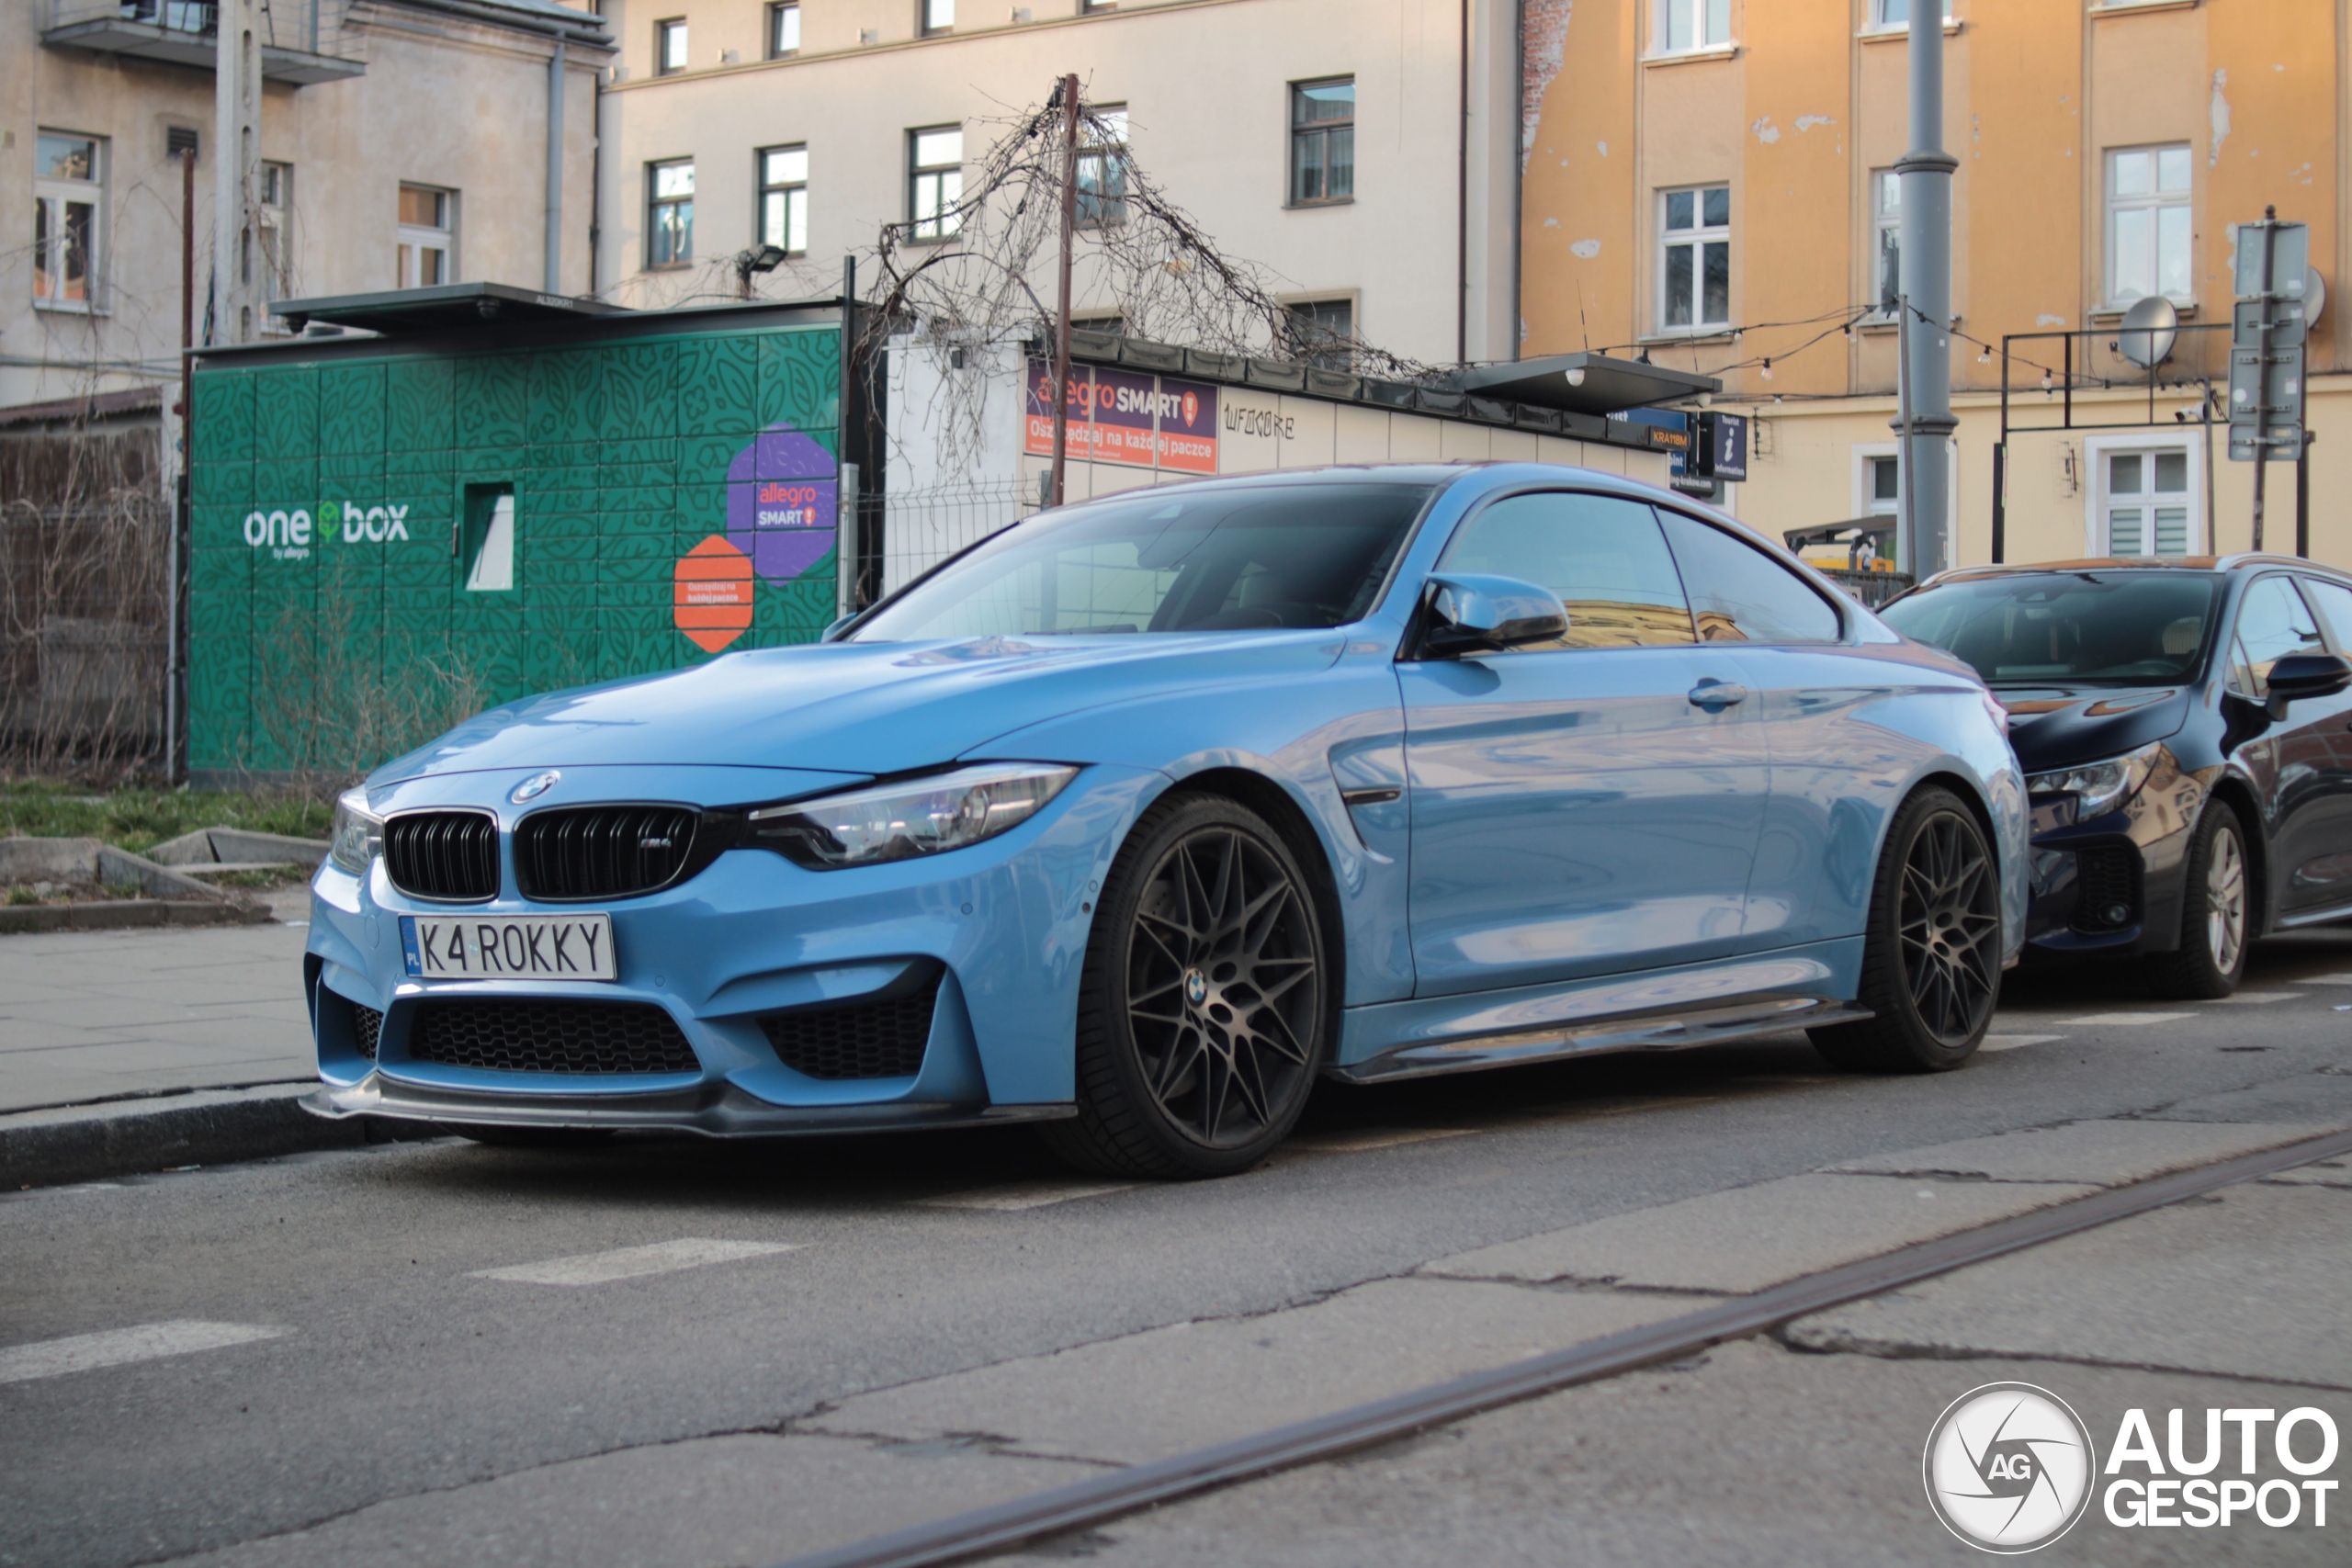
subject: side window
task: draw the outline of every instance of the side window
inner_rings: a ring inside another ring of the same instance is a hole
[[[1843,626],[1838,611],[1809,585],[1774,558],[1725,531],[1680,513],[1661,510],[1660,514],[1702,641],[1741,641],[1763,644],[1828,643],[1838,641]]]
[[[2256,697],[2266,696],[2267,673],[2278,660],[2291,654],[2324,652],[2324,647],[2311,613],[2287,576],[2267,576],[2250,586],[2239,610],[2238,637]]]
[[[1510,497],[1493,503],[1466,522],[1449,543],[1441,570],[1515,577],[1552,589],[1569,613],[1566,634],[1558,643],[1531,645],[1530,651],[1691,644],[1696,638],[1688,602],[1656,515],[1646,504],[1621,498],[1568,492],[1544,492]]]
[[[2340,652],[2352,648],[2352,589],[2333,581],[2305,578],[2301,581],[2305,596],[2320,613],[2333,635],[2336,649]]]

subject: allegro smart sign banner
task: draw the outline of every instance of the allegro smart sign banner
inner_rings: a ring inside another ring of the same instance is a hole
[[[1113,367],[1077,366],[1064,392],[1069,413],[1068,450],[1071,458],[1206,474],[1216,472],[1216,394],[1214,387]],[[1053,376],[1046,360],[1030,360],[1024,415],[1024,450],[1032,456],[1051,456]]]

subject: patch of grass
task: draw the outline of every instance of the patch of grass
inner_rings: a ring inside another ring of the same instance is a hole
[[[40,897],[29,885],[17,884],[8,886],[6,901],[9,906],[28,906],[40,904]]]
[[[333,815],[332,803],[297,795],[127,789],[105,795],[90,795],[71,784],[46,781],[0,782],[0,835],[93,838],[135,853],[198,828],[227,827],[317,839],[327,837]]]

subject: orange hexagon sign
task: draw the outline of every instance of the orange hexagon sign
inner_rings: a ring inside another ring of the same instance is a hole
[[[751,626],[753,614],[753,571],[752,560],[723,536],[711,535],[677,561],[674,575],[673,621],[679,631],[707,651],[718,652],[735,641]]]

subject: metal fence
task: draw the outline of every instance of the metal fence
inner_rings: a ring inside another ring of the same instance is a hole
[[[859,496],[858,500],[857,576],[851,598],[861,606],[910,581],[942,561],[1038,510],[1035,491],[1014,481]]]
[[[160,763],[164,750],[169,512],[164,497],[141,488],[76,504],[43,506],[21,500],[0,503],[0,772],[112,777]]]

